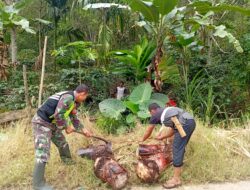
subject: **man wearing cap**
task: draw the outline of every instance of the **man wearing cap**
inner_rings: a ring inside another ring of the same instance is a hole
[[[174,136],[173,145],[173,156],[174,176],[162,186],[167,189],[174,188],[181,185],[181,175],[184,155],[186,146],[194,130],[196,125],[193,116],[187,112],[180,108],[176,107],[171,107],[161,108],[157,103],[153,103],[149,105],[149,111],[151,115],[150,124],[145,133],[142,141],[144,141],[150,137],[154,128],[157,124],[161,124],[169,128],[168,133],[162,136],[161,131],[156,137],[157,140],[162,140]]]
[[[80,104],[87,98],[89,89],[86,85],[82,84],[77,87],[74,91],[66,91],[57,93],[51,96],[39,107],[37,112],[32,120],[33,131],[35,143],[35,165],[33,175],[33,188],[36,190],[49,190],[53,188],[49,186],[45,182],[44,176],[46,163],[48,162],[50,155],[50,151],[51,141],[57,146],[60,156],[63,162],[67,164],[72,163],[71,156],[68,144],[62,132],[64,129],[67,134],[71,133],[75,131],[81,133],[87,137],[92,136],[91,132],[84,128],[77,116],[76,111]]]

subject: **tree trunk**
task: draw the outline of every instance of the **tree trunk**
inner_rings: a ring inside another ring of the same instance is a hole
[[[81,84],[82,83],[81,78],[81,63],[79,59],[78,58],[78,62],[79,66],[78,64],[79,68],[78,66],[79,78],[79,84]]]
[[[38,43],[39,47],[39,54],[40,54],[42,50],[42,46],[41,42],[42,44],[41,39],[41,24],[39,21],[38,32],[38,36],[39,40],[38,38],[39,43],[38,41],[39,45]],[[42,0],[40,0],[39,16],[39,19],[41,19],[42,7]]]
[[[0,80],[7,80],[8,72],[7,73],[8,63],[7,55],[8,53],[8,49],[7,45],[4,44],[3,37],[3,35],[0,31]]]
[[[208,43],[207,41],[208,45],[209,50],[208,48],[207,64],[210,65],[211,65],[212,61],[212,57],[213,47],[212,34],[210,31],[208,37]]]
[[[18,110],[7,112],[1,113],[0,116],[0,124],[2,124],[13,121],[25,118],[27,118],[28,114],[27,116],[27,110],[23,109],[24,110]],[[36,111],[35,109],[31,109],[30,111],[30,115],[33,115]],[[10,126],[12,125],[7,125]]]
[[[57,26],[58,22],[56,16],[56,9],[57,8],[53,7],[53,11],[54,23],[54,28],[55,26],[54,31],[54,40],[53,44],[54,42],[53,46],[54,44],[54,49],[58,48],[57,47],[57,30],[58,24]],[[54,66],[54,70],[56,73],[57,68],[56,61],[56,57],[55,55],[53,60]]]
[[[162,90],[162,83],[160,75],[159,68],[158,68],[160,63],[163,56],[163,48],[162,50],[163,43],[158,41],[157,49],[156,54],[153,60],[154,70],[155,74],[154,85],[155,85],[155,89],[157,92],[161,92]]]
[[[16,27],[12,27],[11,30],[11,55],[12,65],[15,67],[17,63],[17,50],[16,35]]]

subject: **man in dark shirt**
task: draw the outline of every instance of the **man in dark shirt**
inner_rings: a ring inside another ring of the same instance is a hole
[[[176,187],[181,185],[181,175],[184,155],[186,146],[194,130],[196,125],[193,116],[186,112],[182,109],[177,107],[173,107],[161,108],[157,103],[153,103],[149,105],[149,109],[151,116],[150,120],[150,124],[144,136],[142,141],[144,141],[150,137],[154,128],[157,124],[161,124],[169,128],[168,133],[163,136],[160,132],[156,137],[157,140],[162,140],[170,137],[174,135],[173,148],[173,158],[174,174],[173,178],[168,181],[162,186],[167,189]],[[179,131],[179,125],[181,125],[181,129],[185,131]]]
[[[91,132],[84,128],[77,116],[77,107],[87,98],[88,94],[88,87],[83,84],[77,87],[74,91],[68,91],[57,93],[51,96],[39,107],[37,112],[32,120],[33,129],[35,144],[35,164],[33,176],[33,188],[36,190],[51,190],[52,188],[45,183],[44,176],[45,170],[45,166],[49,159],[50,155],[50,151],[51,141],[56,145],[59,151],[60,156],[63,162],[68,163],[72,163],[71,156],[68,144],[62,132],[64,129],[67,134],[71,133],[75,131],[89,137],[92,135]]]

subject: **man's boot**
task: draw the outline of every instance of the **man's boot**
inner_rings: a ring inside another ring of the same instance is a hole
[[[53,190],[53,188],[45,183],[44,175],[45,171],[45,167],[46,163],[44,163],[36,162],[35,164],[33,176],[33,189],[36,190]]]
[[[61,159],[64,163],[68,165],[72,165],[76,163],[72,160],[72,159],[68,143],[66,146],[59,148],[58,148]]]

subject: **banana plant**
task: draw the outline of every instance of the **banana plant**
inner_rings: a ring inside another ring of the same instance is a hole
[[[149,117],[150,117],[150,115],[148,111],[148,105],[151,103],[157,103],[161,106],[164,107],[167,102],[168,102],[168,98],[165,94],[157,93],[152,93],[152,88],[150,84],[148,83],[143,83],[134,88],[134,89],[130,95],[127,100],[121,101],[122,100],[112,99],[112,98],[104,100],[100,103],[99,104],[99,109],[102,114],[107,117],[113,118],[117,120],[121,118],[122,116],[122,112],[123,112],[127,109],[129,110],[129,114],[126,116],[126,120],[128,124],[134,123],[136,119],[136,118],[145,119]]]
[[[65,14],[67,11],[68,10],[67,5],[68,0],[45,0],[48,2],[49,6],[49,14],[53,14],[50,16],[53,18],[54,30],[54,43],[53,41],[54,49],[58,48],[57,47],[57,43],[58,31],[57,33],[58,28],[58,24],[63,15],[65,15]]]
[[[160,73],[158,69],[158,66],[161,61],[161,59],[163,55],[163,42],[166,36],[167,28],[165,24],[164,23],[165,16],[169,13],[177,6],[178,0],[158,0],[150,1],[134,0],[129,4],[132,10],[140,13],[141,17],[143,18],[143,22],[140,23],[140,25],[146,27],[148,31],[152,32],[157,46],[155,55],[152,62],[152,66],[155,72],[156,90],[161,91],[161,78]]]
[[[99,67],[101,63],[107,65],[109,61],[108,56],[108,54],[109,50],[110,52],[113,33],[109,26],[109,20],[112,20],[112,19],[109,18],[109,15],[113,13],[112,17],[114,17],[113,20],[114,21],[113,24],[115,24],[117,19],[118,20],[123,21],[123,15],[121,10],[130,10],[130,7],[126,5],[114,3],[88,3],[82,8],[85,10],[93,10],[97,11],[98,10],[101,14],[101,20],[98,35],[98,43],[99,45],[97,46],[98,58],[97,63]],[[120,24],[121,28],[122,31],[123,29],[123,24]]]
[[[119,63],[114,65],[113,72],[117,74],[123,74],[132,77],[137,83],[143,81],[147,75],[147,68],[150,64],[153,57],[154,57],[156,50],[156,45],[151,41],[149,41],[144,37],[139,44],[134,47],[133,50],[122,50],[111,52],[110,54],[114,57],[119,60]]]
[[[30,2],[24,0],[17,3],[15,3],[8,5],[0,4],[0,30],[5,31],[6,31],[10,30],[11,36],[11,56],[12,64],[15,65],[17,64],[17,49],[16,36],[17,28],[21,28],[25,31],[29,33],[35,34],[35,32],[29,25],[29,21],[25,18],[19,15],[20,10],[28,3]]]
[[[200,17],[195,23],[193,19],[189,24],[183,22],[187,17],[200,15],[205,15],[209,12],[214,11],[226,11],[224,10],[236,11],[246,15],[250,15],[250,10],[236,6],[221,4],[213,5],[208,1],[204,0],[192,2],[190,2],[187,6],[183,7],[175,8],[178,4],[179,0],[150,0],[146,1],[138,0],[134,0],[129,3],[132,11],[139,12],[141,20],[138,24],[139,26],[143,26],[148,32],[152,34],[157,44],[156,54],[152,62],[154,69],[156,80],[156,89],[161,91],[161,73],[158,68],[164,54],[163,49],[163,44],[166,38],[178,38],[179,42],[186,47],[195,43],[194,38],[197,33],[198,29],[202,26],[206,25],[212,26],[214,36],[217,36],[222,38],[227,37],[229,38],[229,42],[233,43],[238,51],[242,51],[237,40],[229,33],[225,31],[225,26],[213,26],[211,22],[205,23]],[[191,28],[194,30],[186,31],[186,28]],[[182,15],[178,14],[182,11]],[[172,36],[177,34],[177,36]]]

